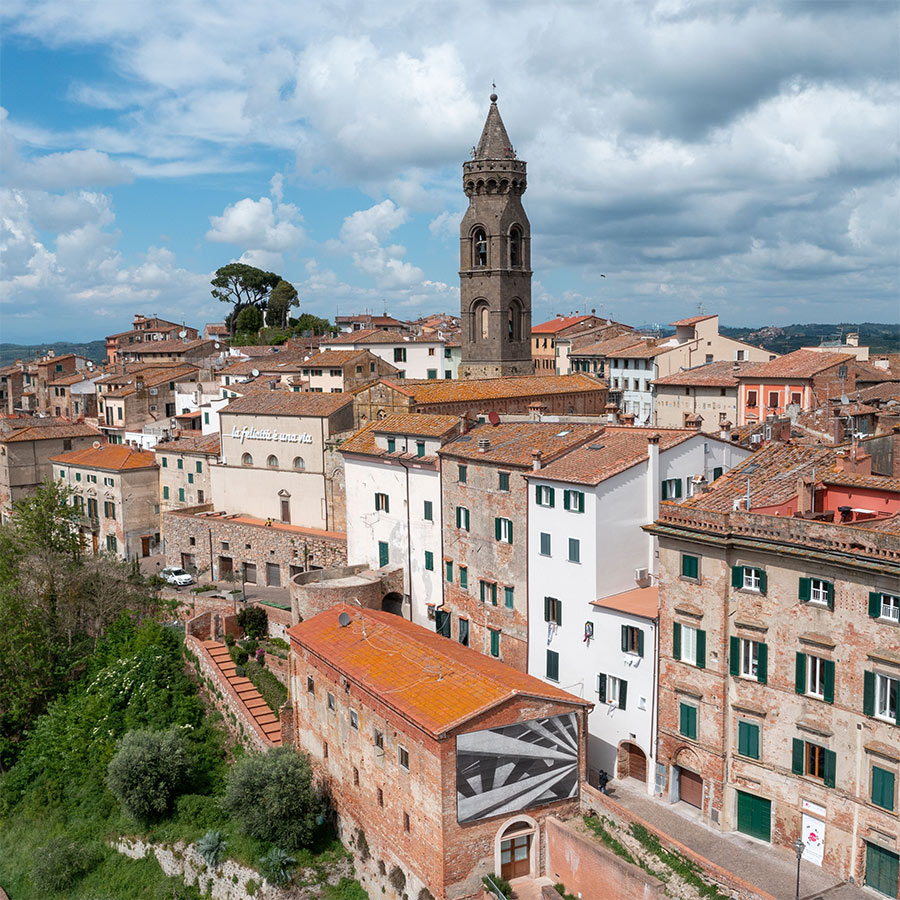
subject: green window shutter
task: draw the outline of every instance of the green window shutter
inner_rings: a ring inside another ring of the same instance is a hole
[[[669,499],[668,494],[668,483],[664,479],[661,483],[661,500],[665,501]]]
[[[731,571],[732,573],[731,583],[732,587],[737,588],[743,587],[743,566],[733,566]]]
[[[501,537],[501,522],[500,518],[495,518],[495,539],[499,541]]]
[[[178,495],[179,493],[179,501],[183,503],[185,498],[184,494],[184,490],[183,488],[179,488]]]
[[[483,579],[479,581],[480,597],[480,601],[483,605],[486,601],[486,583]]]
[[[644,633],[642,629],[638,631],[638,655],[643,658],[644,655]]]
[[[767,683],[767,644],[763,643],[758,643],[758,669],[757,678],[758,682],[763,684]]]
[[[468,586],[468,572],[467,567],[461,566],[459,570],[459,580],[460,588],[467,590]]]
[[[803,602],[807,602],[810,600],[811,592],[811,579],[807,577],[801,577],[799,580],[799,600]]]
[[[680,499],[682,495],[682,484],[681,477],[675,480],[674,488],[675,487],[674,495],[674,499]]]
[[[566,489],[563,493],[563,504],[566,511],[570,510],[570,491]]]
[[[628,626],[622,624],[621,629],[621,649],[623,652],[628,650]]]
[[[433,506],[432,501],[424,501],[424,516],[425,520],[432,521],[433,519]]]
[[[163,499],[167,500],[168,498],[169,500],[169,487],[164,485],[163,490]]]
[[[760,729],[758,725],[748,723],[749,737],[748,756],[755,759],[760,759],[760,750],[759,746],[760,740]]]
[[[548,489],[549,495],[549,507],[553,508],[555,505],[555,490],[552,486]]]
[[[604,674],[598,674],[597,679],[599,702],[606,703],[606,692],[607,676]]]
[[[759,569],[759,589],[761,594],[765,594],[767,591],[767,574],[765,569]]]
[[[202,472],[202,461],[196,461],[195,465],[196,471],[196,473],[201,474]]]
[[[834,788],[836,783],[836,755],[835,751],[825,750],[824,769],[824,782],[827,787]]]
[[[433,551],[425,551],[425,569],[430,571],[434,569],[433,556]]]
[[[379,566],[383,567],[387,565],[389,561],[389,548],[387,542],[378,542],[379,552]]]
[[[805,749],[803,740],[794,738],[792,742],[792,774],[804,775],[804,751]]]
[[[544,596],[544,622],[550,622],[550,604],[551,598]]]
[[[696,663],[697,667],[702,669],[705,668],[706,652],[706,631],[698,629],[696,638],[697,656]]]
[[[806,654],[797,652],[796,656],[795,665],[795,692],[802,695],[806,693]]]
[[[162,467],[167,468],[168,466],[168,461],[167,457],[162,457]]]
[[[868,615],[871,617],[876,618],[880,617],[881,609],[881,594],[878,592],[869,592]]]
[[[723,467],[714,467],[713,472],[713,480],[719,479],[723,473]]]
[[[872,772],[872,790],[871,799],[872,803],[889,811],[893,811],[894,807],[895,779],[894,773],[873,765]]]
[[[512,520],[509,520],[509,543],[512,544],[513,542],[513,525]]]
[[[578,504],[578,512],[583,514],[585,506],[585,497],[584,492],[577,492]]]
[[[505,604],[506,608],[513,609],[514,607],[514,588],[510,586],[506,586],[504,589],[505,599]]]
[[[492,583],[490,586],[491,599],[492,605],[497,606],[498,604],[498,600],[497,587],[496,583]]]
[[[834,702],[835,663],[830,660],[824,660],[824,698],[825,702],[830,703]]]
[[[677,622],[673,624],[673,658],[677,660],[681,660],[681,625]]]
[[[833,610],[834,606],[834,584],[830,582],[826,583],[827,597],[827,605],[830,610]]]
[[[627,695],[627,682],[620,679],[619,686],[619,697],[618,708],[624,710],[626,709]]]
[[[459,529],[461,526],[461,507],[457,506],[456,511],[456,527]]]
[[[730,648],[729,671],[732,676],[739,676],[740,672],[740,638],[733,636],[730,639]]]
[[[743,756],[754,759],[759,759],[759,726],[745,721],[738,722],[738,753]]]
[[[562,603],[558,601],[556,604],[556,624],[561,627],[562,621]]]
[[[682,557],[682,576],[697,579],[699,572],[699,561],[697,557],[685,554]]]
[[[496,630],[490,630],[490,652],[493,657],[499,657],[500,653],[500,632]]]
[[[546,665],[546,676],[549,680],[558,681],[559,677],[559,654],[556,652],[551,650],[547,650]]]
[[[863,710],[865,715],[874,716],[875,704],[875,673],[870,671],[864,671],[864,685]]]
[[[445,563],[445,575],[447,583],[452,583],[453,579],[453,564],[450,560]]]

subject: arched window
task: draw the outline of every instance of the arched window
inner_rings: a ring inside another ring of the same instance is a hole
[[[515,298],[511,303],[508,311],[507,324],[507,334],[508,340],[517,342],[522,340],[523,328],[523,311],[520,302]]]
[[[488,263],[488,247],[486,234],[483,228],[477,228],[473,235],[473,266],[478,267],[486,267]]]
[[[488,340],[490,335],[489,326],[490,311],[487,302],[483,299],[479,299],[473,304],[472,311],[472,341],[476,341]]]
[[[241,461],[242,466],[253,466],[253,458],[251,454],[246,451],[242,456]]]
[[[279,465],[277,457],[274,455],[269,455],[267,459],[267,466],[271,468],[278,468]]]
[[[509,234],[509,267],[520,267],[522,264],[522,234],[521,229],[517,226],[513,226]]]
[[[305,470],[305,460],[299,456],[294,458],[293,463],[293,468],[297,470]]]

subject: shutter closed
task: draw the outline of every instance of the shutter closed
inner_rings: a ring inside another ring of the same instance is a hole
[[[825,702],[830,703],[834,702],[835,663],[830,660],[824,660],[824,668],[823,672],[824,678],[824,698]]]
[[[811,595],[811,579],[807,577],[801,577],[799,580],[799,600],[802,602],[809,602]]]
[[[731,572],[732,575],[731,582],[732,587],[737,588],[743,587],[743,566],[733,566]]]
[[[606,701],[606,690],[607,676],[604,674],[598,674],[597,679],[597,684],[599,699],[599,701],[605,703]]]
[[[697,652],[696,663],[697,667],[702,669],[705,668],[706,654],[706,631],[698,629],[696,636],[696,642]]]
[[[767,645],[764,643],[758,643],[758,664],[757,679],[759,683],[765,684],[767,681]]]
[[[620,679],[619,684],[619,695],[618,708],[624,710],[626,709],[627,693],[627,682]]]
[[[834,788],[836,783],[836,752],[826,749],[824,753],[824,782],[827,787]]]
[[[806,693],[806,654],[797,652],[796,656],[795,665],[795,692],[802,695]]]
[[[681,660],[681,625],[677,622],[673,624],[673,658],[677,660]]]
[[[863,710],[865,715],[874,716],[875,708],[875,673],[870,671],[864,671],[864,683]]]
[[[804,742],[800,739],[794,738],[792,744],[792,774],[804,775]]]
[[[571,500],[570,502],[571,493],[569,490],[565,490],[563,494],[564,508],[566,511],[570,510]]]
[[[740,638],[733,636],[730,639],[730,648],[729,671],[732,676],[739,676],[740,672]]]

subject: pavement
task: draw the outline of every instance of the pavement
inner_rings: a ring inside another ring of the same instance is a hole
[[[684,803],[670,804],[649,796],[637,782],[626,779],[609,782],[609,796],[639,817],[707,859],[781,900],[795,900],[797,861],[792,852],[731,832],[721,832],[703,822],[698,811]],[[802,860],[800,878],[800,897],[810,900],[871,900],[874,894],[855,885],[846,884],[814,864]]]

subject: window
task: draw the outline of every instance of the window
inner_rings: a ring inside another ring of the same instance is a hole
[[[384,806],[384,797],[382,788],[377,788],[377,801],[379,806],[382,807]]]
[[[450,613],[442,609],[435,609],[435,632],[440,635],[447,638],[451,638],[451,617]]]
[[[759,744],[760,746],[760,728],[758,724],[740,720],[738,723],[738,754],[742,756],[758,760],[760,757]]]
[[[752,390],[747,392],[747,406],[754,409],[757,405],[758,391]]]
[[[202,474],[202,461],[196,461],[195,464],[195,470],[197,474]]]
[[[373,730],[373,739],[374,747],[379,751],[383,753],[384,749],[384,734],[377,728]]]
[[[732,586],[736,588],[765,594],[767,587],[767,581],[765,569],[748,566],[734,566],[732,569]]]
[[[634,626],[621,625],[621,648],[623,652],[634,654],[640,657],[644,656],[644,635],[643,630]]]
[[[251,454],[246,451],[242,456],[241,461],[242,466],[253,466],[253,458]]]
[[[730,637],[730,673],[734,676],[754,680],[764,684],[767,680],[767,645],[750,639],[735,637]]]
[[[699,580],[699,557],[687,554],[682,554],[681,561],[681,577],[696,580]]]
[[[619,678],[601,673],[597,675],[596,684],[596,690],[598,694],[599,701],[624,710],[626,708],[627,696],[627,682]]]
[[[336,704],[335,697],[333,693],[327,692],[327,707],[330,712],[334,712],[336,708]]]
[[[204,422],[205,426],[210,424],[209,414],[208,412],[204,412]]]
[[[876,592],[870,592],[869,597],[869,616],[876,618],[880,618],[896,622],[900,621],[900,596]]]
[[[184,469],[183,468],[183,459],[178,457],[177,462],[177,468],[180,470]]]
[[[305,462],[302,457],[298,456],[293,459],[292,464],[293,469],[301,471],[305,469]]]
[[[682,494],[682,486],[680,478],[662,480],[661,489],[661,500],[681,499]]]
[[[546,650],[546,679],[553,681],[559,681],[559,653],[551,650]]]
[[[514,609],[514,588],[511,586],[504,586],[504,604],[506,608],[510,609]]]
[[[438,376],[437,375],[437,369],[428,368],[427,371],[427,380],[436,380]]]
[[[510,489],[510,473],[506,472],[500,472],[498,478],[498,489],[507,493]]]
[[[399,745],[398,750],[398,763],[400,767],[409,772],[409,754],[407,749]]]
[[[115,502],[104,501],[104,514],[106,518],[116,519],[116,515]]]
[[[489,629],[490,639],[490,655],[496,658],[500,658],[500,631],[495,629]]]
[[[895,772],[873,765],[871,780],[871,803],[892,812],[895,805]]]
[[[81,474],[80,472],[76,472],[75,479],[80,482],[82,480],[81,478]]]
[[[551,556],[551,537],[549,533],[540,533],[540,554],[546,556]]]
[[[833,661],[802,653],[797,653],[795,667],[795,687],[796,693],[823,700],[831,704],[834,699],[834,688],[835,666]]]
[[[580,563],[580,542],[578,539],[570,538],[568,540],[568,562]]]
[[[109,477],[104,477],[103,482],[104,486],[114,486],[114,479]]]
[[[359,772],[358,768],[354,766],[353,769],[353,782],[354,786],[359,786]]]
[[[697,725],[698,711],[696,706],[682,702],[679,705],[679,733],[690,740],[697,740]]]
[[[467,465],[458,465],[458,482],[462,484],[467,483]]]
[[[389,548],[387,542],[380,541],[378,542],[379,558],[379,567],[387,566],[389,562]]]
[[[445,370],[444,373],[444,378],[448,380],[452,378],[452,371],[450,370]]]
[[[410,832],[410,817],[408,813],[404,811],[403,816],[403,826],[405,832]]]
[[[314,678],[308,675],[306,683],[307,685],[307,693],[314,695],[315,691],[315,685]]]
[[[497,603],[497,587],[496,583],[483,580],[480,580],[479,584],[480,588],[480,599],[483,604],[489,602],[496,607]]]
[[[113,553],[117,551],[117,538],[113,535],[107,535],[106,540],[106,544],[107,550]]]
[[[801,577],[799,580],[799,599],[803,602],[808,602],[833,608],[833,583],[817,578],[805,578]]]
[[[424,556],[425,569],[428,571],[434,571],[434,555],[432,551],[425,551]]]
[[[487,266],[487,261],[488,245],[485,230],[478,228],[473,235],[473,267],[483,267]]]
[[[420,458],[425,456],[426,450],[426,445],[424,441],[416,441],[416,456]]]
[[[456,527],[462,530],[469,531],[470,529],[470,513],[468,508],[460,506],[458,506],[456,510]]]
[[[432,501],[427,501],[427,499],[424,503],[424,510],[423,515],[425,520],[429,521],[433,521],[433,505]]]
[[[394,348],[393,352],[393,356],[394,362],[406,362],[407,360],[406,347],[400,347],[398,348]]]
[[[572,511],[580,513],[584,513],[584,492],[572,490],[564,490],[563,494],[564,506],[564,510]]]
[[[770,391],[768,397],[768,406],[770,409],[774,409],[778,408],[779,404],[779,393],[774,391]]]
[[[272,468],[278,468],[279,465],[277,457],[274,455],[269,455],[267,458],[267,467]]]
[[[466,566],[459,566],[459,585],[461,590],[468,590],[468,572]]]
[[[793,774],[803,775],[822,780],[827,787],[835,787],[836,754],[823,746],[794,738],[792,748],[792,770]]]
[[[791,404],[797,405],[801,405],[802,401],[802,397],[801,393],[797,392],[791,392]]]
[[[162,495],[164,500],[168,500],[169,498],[169,488],[168,486],[164,486],[162,491]]]
[[[542,485],[536,485],[536,502],[539,506],[551,508],[555,506],[555,491],[553,487]]]
[[[375,492],[375,511],[380,511],[389,512],[389,498],[387,494]]]
[[[864,713],[900,725],[900,679],[867,670],[864,674]]]
[[[562,608],[560,599],[550,597],[544,597],[544,621],[554,623],[560,626],[562,623]]]
[[[185,502],[185,492],[184,488],[179,488],[178,491],[178,498],[179,502]]]
[[[676,622],[673,626],[673,658],[695,665],[699,668],[705,668],[705,654],[706,632],[695,627],[684,625]]]
[[[192,473],[188,473],[188,483],[193,485],[194,481],[194,474]]]
[[[328,743],[327,742],[323,742],[323,759],[328,759],[329,753]]]
[[[448,583],[453,583],[453,565],[452,561],[445,561],[445,578]]]
[[[509,544],[513,544],[513,524],[511,519],[499,517],[495,519],[495,537],[497,541]]]

